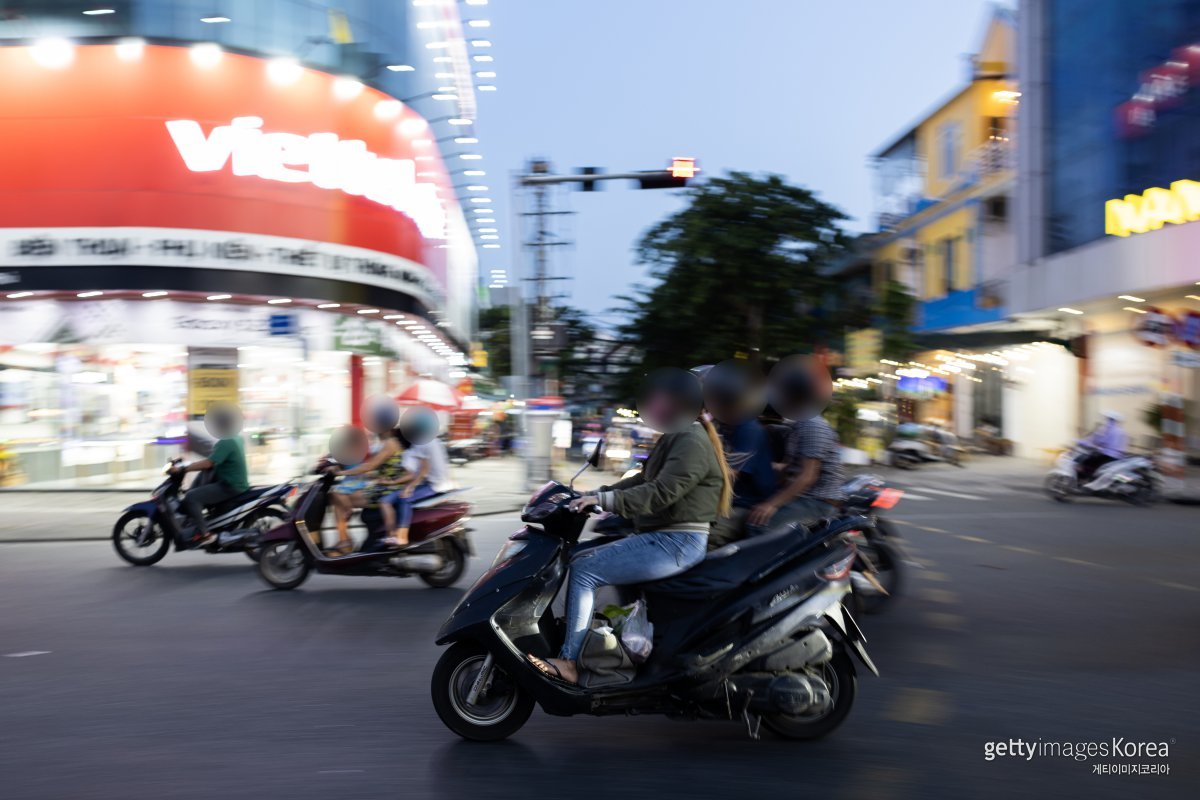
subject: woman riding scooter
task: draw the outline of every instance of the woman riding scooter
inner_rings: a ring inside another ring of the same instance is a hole
[[[636,584],[666,578],[686,571],[704,559],[710,524],[731,508],[732,478],[716,431],[707,415],[701,416],[701,388],[697,376],[680,369],[664,369],[650,375],[639,409],[644,420],[664,433],[648,459],[644,470],[594,494],[577,498],[570,503],[573,511],[599,507],[632,520],[637,533],[621,540],[582,551],[571,560],[566,610],[567,631],[559,659],[541,659],[529,654],[528,659],[545,674],[571,684],[579,683],[577,663],[592,617],[596,590],[603,586]]]

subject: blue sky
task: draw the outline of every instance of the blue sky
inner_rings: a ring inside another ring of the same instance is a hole
[[[780,173],[849,213],[853,230],[867,230],[872,216],[871,176],[866,158],[961,84],[966,74],[964,55],[979,46],[990,4],[984,0],[588,0],[493,0],[485,7],[462,6],[464,18],[487,17],[497,92],[480,94],[479,138],[503,236],[503,249],[482,253],[481,270],[504,266],[515,279],[526,271],[511,214],[511,176],[530,156],[545,156],[559,173],[594,165],[611,172],[660,168],[674,155],[694,156],[708,176],[731,169]],[[555,272],[573,277],[555,287],[569,294],[568,302],[611,324],[613,297],[645,277],[632,251],[641,232],[682,205],[680,192],[638,191],[615,181],[604,192],[563,192],[564,207],[576,212],[563,226],[575,245],[556,249]]]

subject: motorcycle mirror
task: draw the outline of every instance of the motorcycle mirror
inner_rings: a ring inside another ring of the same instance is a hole
[[[605,438],[600,438],[596,443],[594,449],[587,459],[587,463],[594,468],[599,468],[600,462],[605,443]]]

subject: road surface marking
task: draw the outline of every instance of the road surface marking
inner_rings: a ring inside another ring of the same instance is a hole
[[[921,573],[923,577],[931,581],[938,582],[950,582],[950,577],[945,573],[937,571],[926,571]]]
[[[987,499],[979,495],[976,495],[963,492],[958,492],[925,487],[914,487],[917,491],[940,495],[972,500],[982,500]]]
[[[966,535],[957,534],[956,537],[961,540],[966,541],[978,543],[991,543],[991,540],[984,538]]]
[[[53,651],[21,651],[23,652],[10,653],[5,656],[11,658],[19,658],[49,654]]]
[[[926,623],[930,626],[940,628],[952,630],[961,630],[965,625],[965,617],[960,615],[940,612],[929,612],[924,615]]]
[[[925,501],[932,501],[934,498],[922,496],[906,490],[901,498],[902,500]]]
[[[959,600],[958,596],[953,592],[945,589],[927,588],[920,592],[921,597],[931,602],[945,604],[957,604]]]
[[[913,526],[920,530],[928,532],[939,533],[950,533],[949,531],[935,527],[918,525],[914,524]]]
[[[1194,592],[1200,592],[1200,588],[1184,584],[1154,579],[1154,582],[1165,587]]]
[[[1101,568],[1106,569],[1111,569],[1108,565],[1101,564],[1094,562],[1066,557],[1055,557],[1055,559],[1065,563]]]
[[[1006,545],[1002,545],[1003,548],[1011,551],[1035,555],[1039,555],[1038,551],[1028,548],[1018,546]]]
[[[905,688],[898,692],[885,716],[890,720],[915,724],[937,726],[944,725],[951,716],[949,697],[945,692],[927,689]]]
[[[362,769],[333,769],[329,770],[322,770],[318,771],[318,774],[337,774],[360,773],[366,772]]]

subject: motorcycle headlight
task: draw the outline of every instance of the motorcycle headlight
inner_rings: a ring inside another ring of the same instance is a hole
[[[526,548],[528,543],[524,540],[514,540],[510,539],[501,547],[493,561],[491,567],[494,568],[498,565],[513,558]]]

